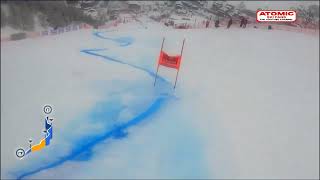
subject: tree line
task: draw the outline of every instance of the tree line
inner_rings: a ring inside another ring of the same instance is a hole
[[[89,15],[85,14],[83,10],[75,6],[81,1],[27,1],[29,0],[21,1],[11,1],[9,0],[5,1],[1,0],[1,27],[9,26],[13,28],[18,29],[29,31],[34,30],[35,25],[37,20],[42,27],[51,27],[55,28],[67,26],[71,24],[86,23],[94,26],[104,23],[93,18]]]

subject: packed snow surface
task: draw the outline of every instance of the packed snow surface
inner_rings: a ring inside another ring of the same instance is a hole
[[[1,178],[92,178],[264,178],[319,178],[319,42],[317,37],[290,32],[272,30],[231,28],[182,30],[177,30],[149,22],[143,26],[138,23],[125,24],[109,30],[84,30],[40,38],[1,43]],[[47,104],[53,105],[54,134],[50,145],[41,151],[32,153],[20,160],[15,155],[15,149],[28,147],[28,139],[32,138],[35,143],[42,139],[43,120],[45,116],[41,109]],[[164,50],[172,55],[179,54],[183,39],[186,39],[176,90],[172,89],[177,71],[160,66],[156,87],[153,86],[157,61],[163,36],[165,39]]]

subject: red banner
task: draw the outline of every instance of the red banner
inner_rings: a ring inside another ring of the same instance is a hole
[[[181,56],[179,55],[174,56],[170,56],[166,53],[163,50],[162,52],[161,50],[160,55],[158,63],[161,65],[171,68],[179,69],[180,68]]]

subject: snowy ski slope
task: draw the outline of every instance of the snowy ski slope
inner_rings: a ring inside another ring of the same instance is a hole
[[[212,29],[174,30],[152,22],[142,25],[138,23],[124,24],[109,30],[85,30],[48,37],[9,42],[1,45],[1,168],[1,178],[175,178],[317,178],[319,174],[319,46],[318,37],[283,31],[270,31],[258,29]],[[55,134],[50,146],[21,160],[17,159],[14,153],[17,148],[28,146],[27,140],[31,138],[36,142],[42,138],[41,134],[43,117],[42,108],[46,104],[50,104],[54,107],[53,116],[55,120]],[[163,49],[170,54],[179,54],[183,38],[187,38],[176,90],[172,89],[176,71],[161,67],[156,87],[153,87],[156,63],[161,44],[162,36],[167,38]]]

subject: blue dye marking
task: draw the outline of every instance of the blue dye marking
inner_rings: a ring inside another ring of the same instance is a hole
[[[138,124],[156,112],[164,103],[170,96],[165,93],[161,93],[147,110],[141,113],[137,116],[133,118],[125,123],[114,125],[111,130],[107,131],[103,134],[99,134],[91,137],[81,137],[86,139],[81,139],[82,143],[76,143],[77,145],[69,154],[55,161],[50,163],[46,163],[44,166],[36,168],[36,169],[23,172],[18,175],[17,179],[21,179],[26,177],[37,173],[43,170],[55,167],[60,165],[69,160],[89,160],[92,156],[92,148],[99,143],[110,138],[121,139],[128,136],[127,129]],[[155,73],[152,72],[145,68],[140,67],[129,63],[127,63],[121,60],[104,55],[99,54],[94,52],[104,51],[107,49],[89,49],[80,51],[82,52],[99,57],[101,57],[106,60],[115,62],[131,66],[133,68],[141,70],[149,74],[150,76],[155,77]],[[120,44],[118,46],[126,46],[130,45],[133,41],[133,39],[128,37],[115,39],[102,36],[100,32],[97,32],[93,34],[100,38],[110,40]],[[168,83],[166,80],[158,76],[159,80],[165,82],[167,85]],[[97,114],[93,113],[93,117]]]
[[[156,100],[148,109],[132,119],[126,123],[121,124],[108,131],[103,134],[93,137],[88,141],[84,143],[81,145],[77,144],[77,145],[72,151],[69,155],[62,157],[56,161],[45,165],[34,170],[25,172],[18,176],[17,179],[21,179],[30,175],[35,174],[43,170],[55,167],[60,165],[69,160],[75,160],[73,159],[79,156],[77,155],[81,155],[79,159],[87,159],[93,155],[90,151],[92,151],[93,146],[103,141],[111,138],[115,135],[120,131],[125,131],[129,128],[136,125],[144,120],[148,117],[153,114],[158,110],[159,110],[161,106],[169,96],[167,97],[160,97],[156,99]],[[80,154],[84,152],[86,152],[84,154]]]
[[[128,136],[128,132],[125,132],[121,130],[118,131],[113,134],[113,138],[118,139],[122,139]]]
[[[145,72],[149,74],[150,76],[155,77],[156,75],[155,73],[151,71],[146,68],[140,67],[133,64],[127,63],[123,61],[106,55],[102,55],[98,53],[94,53],[97,52],[105,51],[108,49],[87,49],[85,50],[81,50],[81,52],[87,53],[87,54],[99,57],[101,57],[106,60],[116,62],[122,64],[127,65],[136,69],[138,69]],[[158,76],[158,80],[164,81],[168,83],[170,83],[164,79],[160,76]]]
[[[103,32],[94,32],[93,35],[99,38],[113,41],[119,44],[119,46],[121,46],[122,47],[131,45],[133,42],[134,41],[132,37],[128,37],[112,38],[106,37],[100,34]]]
[[[86,150],[80,153],[72,159],[75,161],[87,161],[91,159],[93,154],[92,151],[93,150]]]

